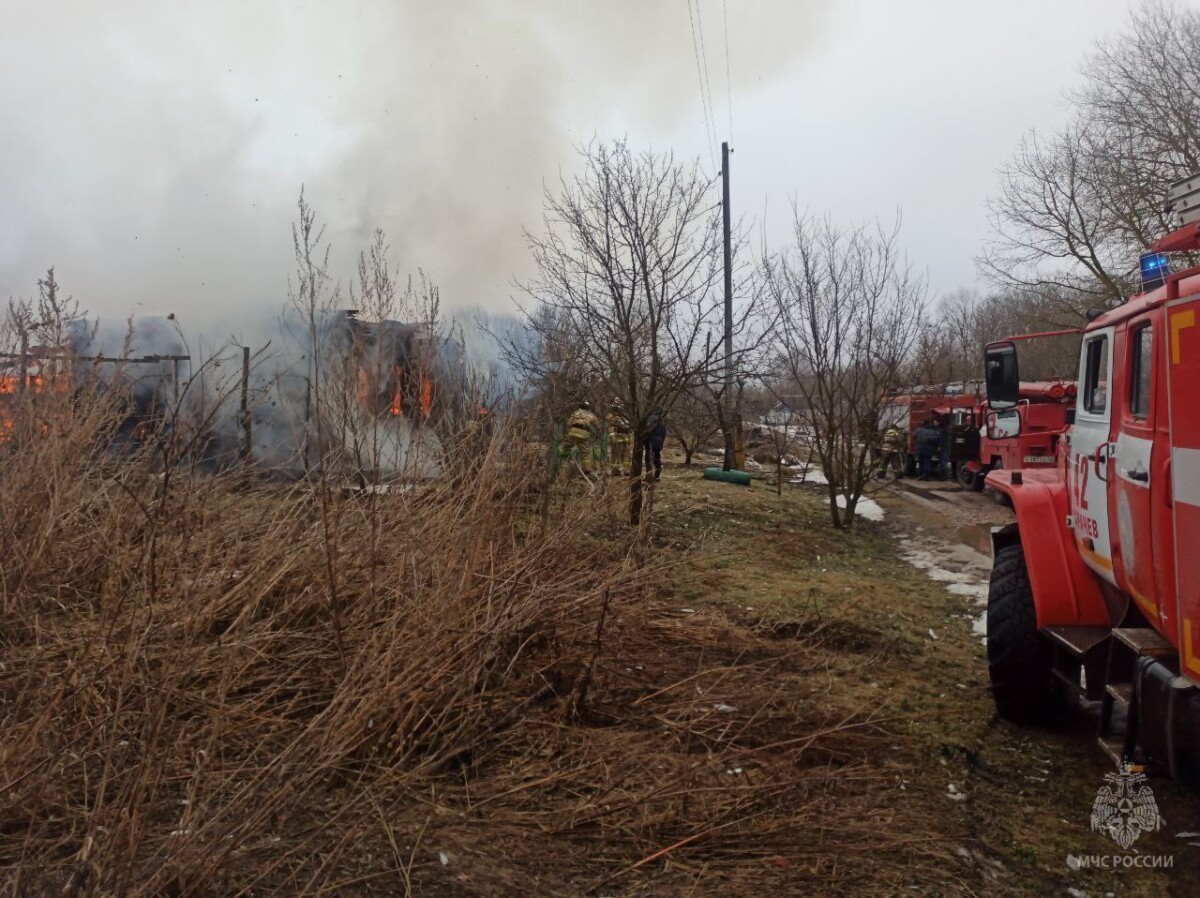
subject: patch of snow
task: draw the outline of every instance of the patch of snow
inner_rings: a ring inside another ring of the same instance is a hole
[[[986,611],[972,618],[972,633],[986,642],[987,630],[987,620]]]
[[[985,605],[987,600],[988,592],[988,585],[976,582],[953,582],[946,585],[947,591],[953,594],[975,599],[976,605]]]
[[[881,521],[884,516],[884,510],[878,503],[871,499],[866,497],[860,497],[856,505],[855,511],[856,515],[870,521]],[[844,509],[846,505],[845,497],[839,494],[836,498],[838,507]]]
[[[797,475],[788,480],[790,483],[799,484],[822,485],[827,485],[828,481],[820,467],[810,466],[806,471],[802,469],[798,472],[794,469],[792,473]]]
[[[862,495],[856,505],[856,515],[866,520],[875,521],[881,521],[884,516],[884,509],[874,500]],[[820,468],[812,467],[804,475],[790,479],[788,483],[824,486],[828,485],[828,481]],[[846,505],[846,498],[840,494],[836,498],[837,506],[844,509]]]
[[[931,566],[927,572],[928,577],[932,580],[949,584],[960,584],[969,581],[973,579],[971,575]]]
[[[951,594],[970,599],[977,608],[986,605],[990,572],[990,559],[967,546],[936,543],[927,538],[919,540],[900,538],[901,558],[916,569],[924,571],[929,579],[942,585]],[[972,632],[986,643],[986,611],[982,611],[977,615],[969,615],[972,622]]]

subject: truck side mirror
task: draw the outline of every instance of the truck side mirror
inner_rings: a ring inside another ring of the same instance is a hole
[[[995,409],[1011,408],[1017,405],[1019,398],[1019,377],[1016,346],[1010,342],[1000,342],[987,345],[985,352],[985,382],[989,406]]]
[[[1016,408],[1012,408],[1002,411],[989,413],[987,417],[987,434],[989,439],[1000,440],[1019,436],[1022,428],[1022,421],[1020,410]]]

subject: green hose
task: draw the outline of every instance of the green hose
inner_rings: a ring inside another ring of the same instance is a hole
[[[719,467],[706,467],[703,471],[703,477],[707,479],[744,485],[750,485],[752,481],[752,477],[748,472],[737,470],[726,471]]]

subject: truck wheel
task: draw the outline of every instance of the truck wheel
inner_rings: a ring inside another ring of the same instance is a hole
[[[1018,543],[1001,548],[996,554],[990,581],[987,609],[987,652],[989,676],[998,713],[1006,719],[1020,723],[1049,723],[1055,718],[1056,696],[1052,681],[1052,655],[1050,643],[1038,632],[1036,611],[1022,544]]]
[[[958,467],[957,478],[960,485],[965,490],[974,491],[978,491],[982,489],[984,476],[984,472],[977,472],[968,468],[965,462],[961,462]]]

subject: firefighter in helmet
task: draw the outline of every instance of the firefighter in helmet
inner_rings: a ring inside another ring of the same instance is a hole
[[[886,479],[889,468],[893,468],[895,480],[903,478],[903,454],[906,448],[905,436],[898,426],[892,425],[883,434],[880,454],[881,458],[880,467],[876,475],[877,479]]]
[[[612,475],[622,475],[629,460],[629,453],[632,436],[632,429],[620,398],[614,398],[605,419],[608,433],[608,449]]]
[[[560,454],[569,464],[573,464],[585,475],[590,474],[595,468],[592,447],[593,441],[600,429],[600,421],[592,410],[589,402],[582,400],[567,420],[566,429],[560,449]]]

